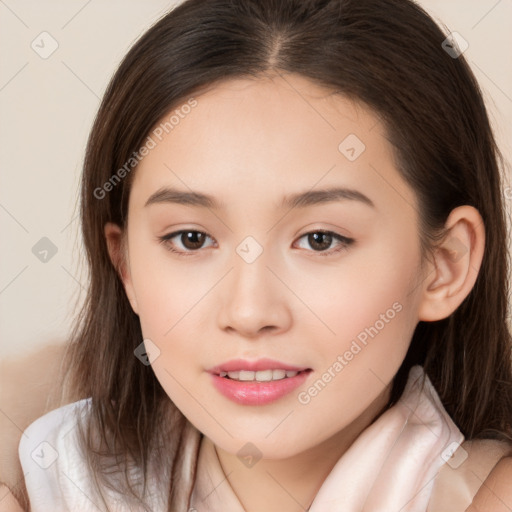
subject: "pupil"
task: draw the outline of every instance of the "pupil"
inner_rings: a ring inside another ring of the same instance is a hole
[[[312,248],[315,248],[315,246],[320,249],[327,249],[330,245],[332,241],[332,236],[326,233],[321,233],[313,233],[309,235],[309,242]]]
[[[197,232],[187,232],[182,234],[182,241],[185,247],[189,249],[195,249],[200,248],[204,241],[204,234]]]

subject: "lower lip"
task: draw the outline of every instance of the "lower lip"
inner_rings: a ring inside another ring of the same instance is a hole
[[[231,379],[217,375],[212,375],[214,385],[221,394],[231,400],[239,404],[246,405],[265,405],[274,402],[293,391],[303,383],[309,375],[310,371],[301,371],[296,376],[273,381],[262,382],[252,381],[240,381]]]

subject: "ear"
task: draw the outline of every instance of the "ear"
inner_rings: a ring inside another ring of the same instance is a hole
[[[110,222],[105,224],[104,231],[110,258],[114,267],[118,273],[122,281],[128,298],[135,313],[138,314],[138,308],[136,298],[132,281],[128,256],[128,252],[126,235],[120,227],[116,224]]]
[[[452,314],[469,294],[477,279],[483,257],[485,245],[485,229],[483,220],[478,210],[471,206],[465,205],[456,208],[451,212],[445,224],[447,232],[440,245],[435,248],[434,257],[434,263],[430,262],[426,278],[423,283],[423,296],[419,307],[418,318],[423,321],[436,321],[446,318]]]

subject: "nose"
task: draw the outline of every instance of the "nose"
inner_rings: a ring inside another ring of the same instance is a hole
[[[275,334],[284,332],[290,328],[292,321],[292,313],[290,307],[290,293],[277,277],[274,269],[270,270],[267,265],[267,260],[264,253],[255,261],[248,263],[235,254],[234,267],[223,282],[219,299],[218,322],[220,328],[225,331],[238,334],[243,337],[253,339],[262,335]]]

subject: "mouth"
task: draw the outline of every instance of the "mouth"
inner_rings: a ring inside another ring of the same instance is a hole
[[[276,401],[286,396],[303,384],[313,370],[309,368],[289,365],[282,362],[265,359],[261,359],[257,361],[237,360],[228,361],[207,371],[212,375],[212,384],[223,396],[238,404],[245,405],[265,405]]]
[[[261,370],[257,371],[243,370],[226,372],[222,371],[217,374],[220,377],[241,382],[266,382],[277,381],[297,376],[300,373],[309,372],[313,370],[307,369],[298,371],[296,370],[274,369]]]

